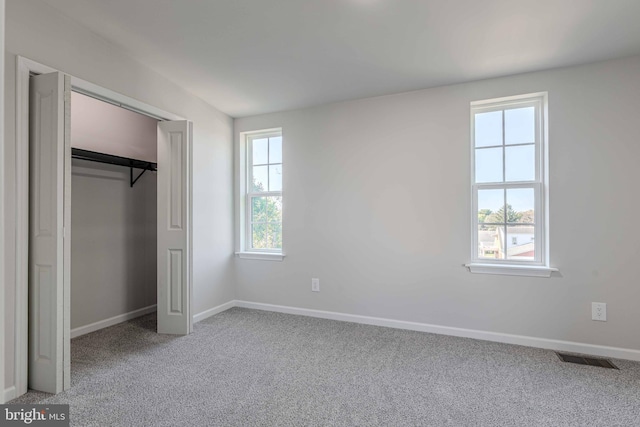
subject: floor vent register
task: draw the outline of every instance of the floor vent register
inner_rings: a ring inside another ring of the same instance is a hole
[[[560,359],[564,362],[586,365],[619,370],[610,360],[598,358],[589,357],[573,355],[564,353],[556,353]]]

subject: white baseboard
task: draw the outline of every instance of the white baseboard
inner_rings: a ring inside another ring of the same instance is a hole
[[[152,305],[143,308],[96,322],[83,326],[72,329],[70,334],[72,339],[98,330],[124,322],[156,311],[158,305]]]
[[[342,321],[409,330],[468,338],[540,348],[557,351],[561,351],[636,361],[640,361],[640,350],[621,348],[575,342],[541,338],[469,329],[381,318],[309,309],[236,300],[235,305],[239,307],[269,311]]]
[[[16,398],[17,397],[16,392],[16,386],[12,386],[5,389],[4,388],[4,393],[3,398],[4,398],[3,402],[5,403]]]
[[[193,324],[201,321],[214,315],[227,310],[236,306],[236,302],[237,301],[233,300],[228,302],[212,308],[204,311],[193,316]]]

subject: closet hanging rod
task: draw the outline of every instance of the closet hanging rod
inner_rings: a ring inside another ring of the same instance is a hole
[[[130,186],[132,187],[139,178],[148,170],[153,171],[157,171],[157,163],[134,159],[118,156],[95,152],[87,150],[72,148],[72,158],[77,159],[126,167],[130,167]],[[133,173],[133,168],[138,169],[142,169],[142,171],[134,180]]]
[[[159,121],[163,121],[167,119],[149,112],[140,109],[111,99],[105,96],[100,95],[95,93],[88,90],[83,89],[76,86],[72,86],[72,91],[76,92],[83,95],[87,96],[112,105],[117,106],[130,111],[149,117]]]

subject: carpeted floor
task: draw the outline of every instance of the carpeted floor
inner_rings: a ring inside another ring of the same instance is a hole
[[[155,334],[155,315],[146,316],[72,340],[72,389],[55,396],[31,391],[11,403],[70,403],[72,425],[81,426],[465,426],[640,426],[640,363],[614,360],[620,371],[564,363],[551,351],[489,342],[252,310],[234,308],[198,323],[193,334],[182,338]]]

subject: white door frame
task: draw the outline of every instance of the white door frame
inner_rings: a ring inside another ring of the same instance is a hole
[[[4,122],[4,78],[5,34],[5,0],[0,0],[0,82],[3,82],[0,86],[0,200],[4,206],[0,210],[0,302],[0,345],[0,405],[11,399],[12,388],[5,390],[5,334],[5,299],[7,283],[5,281],[5,226],[4,213],[5,195],[4,188],[5,182],[4,177],[5,173],[4,160],[5,135]]]
[[[29,225],[29,74],[41,74],[60,71],[18,55],[16,65],[16,173],[15,177],[16,193],[15,215],[16,221],[15,258],[15,352],[15,396],[19,396],[27,392],[28,370],[28,257]],[[185,120],[185,118],[141,102],[127,96],[75,77],[71,76],[72,89],[116,105],[162,120]],[[190,193],[187,198],[188,212],[192,212],[192,198]],[[192,268],[192,255],[187,261],[190,277]],[[192,177],[192,171],[188,170],[188,176]]]

